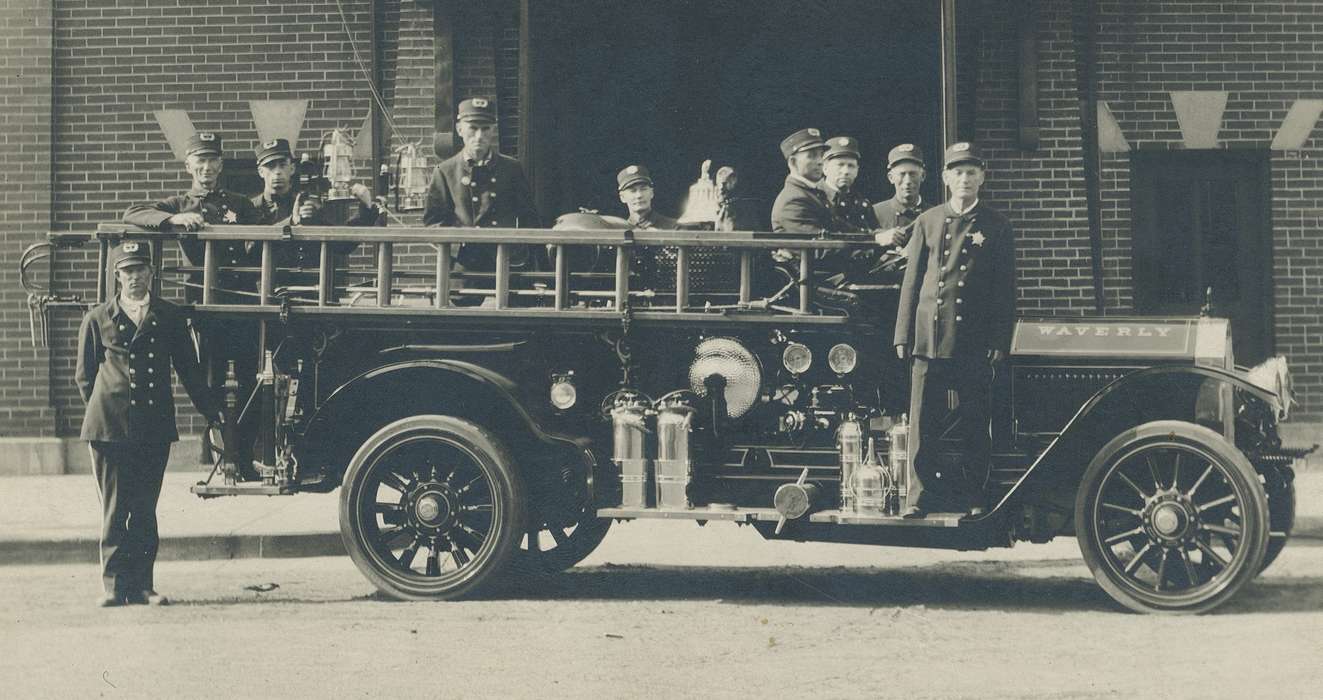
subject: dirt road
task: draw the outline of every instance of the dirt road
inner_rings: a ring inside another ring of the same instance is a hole
[[[907,697],[1172,697],[1317,696],[1323,673],[1323,547],[1290,547],[1268,573],[1217,614],[1199,617],[1156,617],[1121,613],[1092,582],[1071,541],[1007,551],[969,554],[762,542],[748,530],[686,540],[683,532],[638,551],[651,530],[615,531],[587,566],[492,599],[451,603],[398,603],[379,600],[347,559],[260,560],[162,563],[157,584],[179,602],[169,608],[92,609],[97,573],[90,566],[7,567],[0,571],[0,681],[6,697]]]

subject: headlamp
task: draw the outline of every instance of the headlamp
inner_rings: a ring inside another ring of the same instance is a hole
[[[829,352],[828,359],[829,367],[837,374],[845,374],[849,373],[855,369],[857,365],[857,351],[850,345],[843,342],[832,347]]]
[[[560,410],[566,410],[573,407],[577,402],[577,389],[572,381],[573,373],[554,375],[549,394],[550,401],[554,407]]]
[[[789,371],[794,374],[801,374],[810,368],[812,361],[812,352],[807,346],[796,342],[790,342],[785,348],[782,356],[783,366]]]

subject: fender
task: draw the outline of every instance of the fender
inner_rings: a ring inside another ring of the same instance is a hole
[[[574,449],[581,454],[587,444],[586,438],[557,433],[544,428],[519,400],[516,382],[488,368],[456,359],[413,359],[377,366],[356,376],[333,391],[318,407],[295,445],[295,452],[310,478],[321,477],[322,484],[308,483],[309,490],[329,490],[337,486],[349,460],[362,442],[378,428],[398,418],[425,413],[441,413],[466,418],[494,428],[516,454],[553,447]]]
[[[1192,410],[1183,415],[1172,413],[1174,404],[1185,403],[1193,410],[1202,386],[1210,384],[1216,387],[1238,390],[1269,407],[1275,416],[1281,402],[1276,395],[1249,382],[1241,376],[1221,369],[1198,366],[1158,366],[1135,371],[1113,381],[1099,390],[1079,408],[1058,434],[1030,465],[1028,469],[988,514],[996,513],[1012,501],[1048,501],[1073,509],[1074,496],[1083,472],[1099,448],[1122,431],[1152,420],[1163,418],[1195,422],[1196,417]],[[1171,401],[1157,405],[1133,406],[1129,412],[1115,410],[1120,402],[1139,393],[1159,389],[1179,389],[1176,395],[1167,394]],[[1173,378],[1190,380],[1172,382]]]

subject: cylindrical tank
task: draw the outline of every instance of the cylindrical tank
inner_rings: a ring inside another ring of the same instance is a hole
[[[918,493],[911,493],[910,485],[917,482],[917,476],[914,472],[909,446],[909,436],[910,428],[906,414],[888,431],[889,447],[889,467],[898,498],[900,511],[914,505],[911,496],[917,499]]]
[[[611,412],[613,431],[613,460],[619,469],[622,495],[621,506],[645,508],[651,506],[650,474],[652,467],[648,454],[648,406],[642,398],[630,397],[619,400]]]
[[[881,467],[874,458],[873,445],[871,439],[864,460],[854,471],[851,484],[855,499],[853,511],[860,514],[875,515],[884,515],[886,505],[886,487],[887,479]]]
[[[846,510],[853,510],[855,506],[855,495],[853,491],[853,478],[855,472],[863,460],[863,443],[864,427],[862,422],[855,420],[847,420],[842,422],[837,432],[837,443],[841,468],[841,509]]]
[[[692,507],[688,494],[688,488],[692,475],[692,461],[690,447],[690,436],[695,409],[683,401],[673,400],[664,402],[658,410],[657,419],[656,502],[659,508],[688,509]]]

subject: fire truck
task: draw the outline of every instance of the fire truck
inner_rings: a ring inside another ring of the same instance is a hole
[[[551,229],[484,229],[213,226],[194,234],[148,233],[127,225],[101,225],[94,233],[52,233],[49,246],[99,246],[98,300],[108,295],[107,250],[125,236],[154,245],[158,280],[193,275],[197,301],[186,306],[205,346],[212,321],[253,323],[260,331],[257,389],[239,397],[233,372],[222,387],[229,418],[207,432],[220,457],[210,477],[192,488],[201,497],[339,492],[339,519],[346,550],[364,576],[388,597],[441,601],[476,594],[506,577],[560,572],[588,557],[614,523],[653,518],[744,524],[768,539],[974,550],[1073,536],[1099,585],[1123,607],[1153,613],[1203,613],[1229,600],[1278,556],[1291,533],[1295,502],[1292,463],[1304,453],[1284,448],[1277,430],[1291,407],[1284,359],[1253,369],[1236,366],[1228,320],[1213,316],[1020,318],[1009,357],[993,369],[990,466],[951,463],[983,483],[987,512],[900,517],[916,491],[907,443],[906,372],[887,367],[897,294],[894,276],[851,281],[832,260],[878,261],[870,240],[739,232],[631,230],[585,214]],[[261,267],[230,271],[211,252],[217,241],[245,240],[262,249]],[[208,252],[201,268],[161,268],[161,251],[183,235],[196,237]],[[256,472],[245,479],[228,459],[239,424],[256,420]],[[277,269],[275,250],[290,243],[322,248],[317,269]],[[453,263],[461,247],[484,247],[494,262],[490,270],[457,272]],[[337,264],[333,247],[357,243],[356,264]],[[219,279],[251,278],[246,290],[221,290]],[[791,263],[771,265],[772,252],[789,250]],[[53,303],[78,304],[72,296],[46,295]]]

